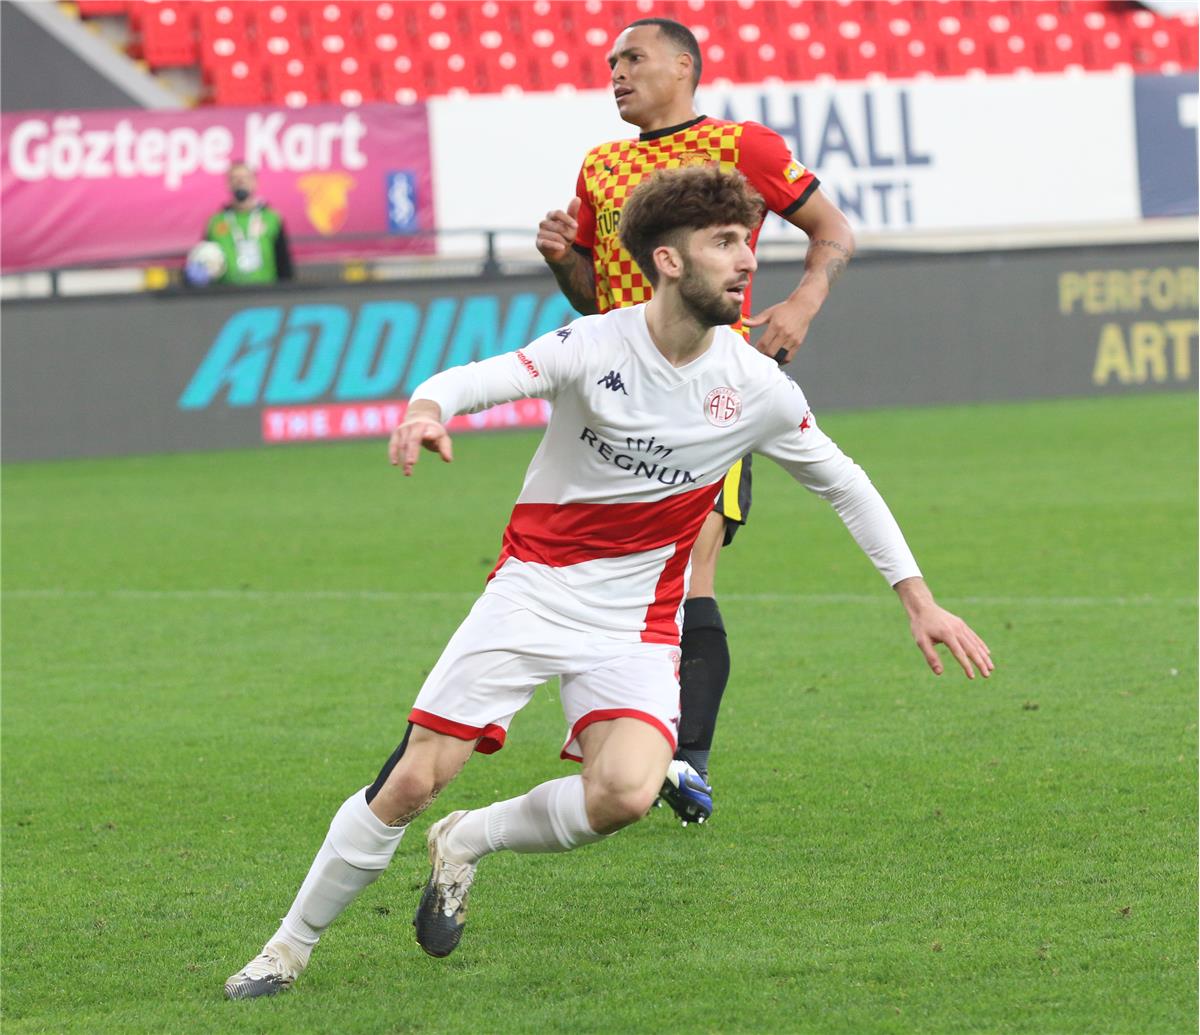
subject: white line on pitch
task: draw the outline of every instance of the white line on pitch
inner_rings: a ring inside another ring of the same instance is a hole
[[[470,600],[479,595],[473,591],[302,590],[268,590],[215,588],[167,590],[140,589],[80,590],[48,588],[5,590],[2,597],[11,600],[36,599],[89,599],[177,601],[208,600],[268,601],[305,600],[401,602],[405,601]],[[945,596],[942,601],[956,605],[1089,607],[1094,606],[1196,606],[1196,597],[1141,595],[1019,596]],[[891,595],[883,591],[877,594],[728,593],[720,594],[720,600],[735,602],[875,605],[892,603]]]

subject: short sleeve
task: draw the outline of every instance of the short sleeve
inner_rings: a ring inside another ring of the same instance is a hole
[[[785,217],[800,208],[820,185],[817,177],[794,157],[780,135],[757,122],[744,122],[740,145],[738,167],[764,199],[769,210]]]
[[[590,252],[594,250],[595,242],[595,211],[590,194],[587,187],[582,166],[576,184],[576,196],[582,201],[577,218],[578,226],[575,247]]]

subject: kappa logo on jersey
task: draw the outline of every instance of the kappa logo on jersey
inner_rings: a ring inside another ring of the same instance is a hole
[[[811,410],[807,410],[804,416],[798,427],[801,432],[808,430],[812,425],[812,417]]]
[[[611,371],[599,379],[596,383],[615,392],[619,390],[624,394],[628,395],[620,373],[618,371]]]
[[[522,365],[530,375],[531,377],[536,378],[540,377],[540,372],[536,366],[523,351],[517,349],[516,356]]]
[[[564,327],[553,333],[564,341],[571,335],[573,329],[570,327]]]
[[[708,394],[704,403],[704,414],[709,423],[717,427],[727,427],[737,422],[740,418],[742,407],[740,393],[729,387],[725,386],[714,389]]]

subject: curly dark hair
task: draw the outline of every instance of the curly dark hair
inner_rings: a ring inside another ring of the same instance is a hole
[[[763,199],[738,171],[725,172],[715,163],[657,171],[637,185],[621,207],[619,233],[621,243],[632,256],[653,287],[658,285],[658,272],[652,258],[654,250],[663,245],[679,246],[687,233],[695,230],[732,224],[755,228],[761,221],[766,208]]]

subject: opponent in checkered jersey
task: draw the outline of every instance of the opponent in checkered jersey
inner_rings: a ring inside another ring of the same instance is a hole
[[[788,361],[805,338],[809,325],[851,257],[855,240],[844,214],[820,191],[816,177],[794,159],[782,138],[759,123],[718,121],[695,113],[693,96],[702,68],[696,39],[686,27],[669,19],[647,18],[633,23],[619,35],[609,55],[614,95],[621,118],[641,129],[640,137],[600,144],[584,158],[573,200],[565,211],[550,212],[540,226],[537,245],[571,304],[582,314],[595,313],[647,301],[653,288],[618,236],[622,205],[638,181],[656,169],[710,163],[742,172],[772,210],[805,232],[810,239],[803,278],[789,298],[752,316],[749,287],[734,330],[764,326],[757,348],[781,363]],[[663,795],[684,821],[705,819],[713,806],[708,780],[709,755],[721,700],[730,671],[730,657],[722,619],[715,597],[715,573],[721,545],[728,545],[747,518],[751,501],[750,455],[732,465],[713,511],[700,533],[693,552],[691,590],[685,609],[681,675],[683,709],[677,767]],[[754,227],[750,244],[754,248],[760,227]]]
[[[906,608],[912,633],[935,674],[943,670],[935,644],[944,643],[969,677],[992,672],[988,648],[965,622],[937,606],[889,509],[865,473],[819,429],[800,387],[726,325],[737,316],[756,261],[748,243],[761,216],[761,200],[740,175],[707,166],[658,172],[629,198],[622,238],[659,288],[650,302],[579,319],[515,352],[441,372],[415,390],[404,423],[392,433],[389,459],[411,475],[423,446],[452,460],[448,418],[530,396],[552,401],[552,415],[505,531],[500,557],[484,591],[429,674],[409,714],[409,731],[370,786],[354,792],[341,806],[283,923],[262,952],[224,986],[230,999],[275,994],[295,981],[324,929],[387,867],[407,827],[477,752],[501,749],[512,721],[540,685],[557,675],[566,728],[561,757],[582,761],[582,770],[485,807],[452,812],[430,826],[426,840],[432,869],[413,919],[419,944],[432,956],[448,956],[462,936],[478,864],[494,852],[559,853],[597,842],[644,817],[672,762],[679,711],[679,614],[686,589],[689,553],[731,463],[750,450],[763,453],[831,505]],[[545,887],[569,886],[555,877]]]

